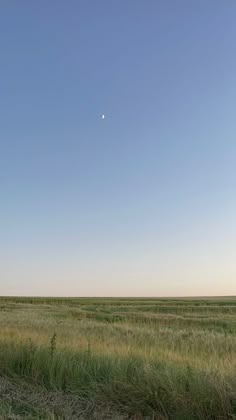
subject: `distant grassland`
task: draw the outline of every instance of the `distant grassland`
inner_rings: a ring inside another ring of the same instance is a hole
[[[0,302],[0,418],[91,419],[236,419],[236,297],[226,298],[169,299],[93,298],[20,298],[1,297]]]

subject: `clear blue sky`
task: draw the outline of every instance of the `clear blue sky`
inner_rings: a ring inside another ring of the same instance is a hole
[[[129,0],[11,1],[1,0],[0,5],[0,203],[0,294],[13,295],[143,296],[222,295],[236,294],[236,96],[236,2],[217,0]]]

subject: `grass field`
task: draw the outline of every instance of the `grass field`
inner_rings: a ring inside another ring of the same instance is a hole
[[[157,299],[53,298],[2,298],[0,300],[0,419],[136,419],[236,419],[236,298]]]

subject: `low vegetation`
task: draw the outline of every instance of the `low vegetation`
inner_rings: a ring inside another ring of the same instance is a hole
[[[0,418],[7,419],[137,419],[187,419],[236,419],[236,298],[200,299],[105,299],[19,298],[1,297],[0,302]]]

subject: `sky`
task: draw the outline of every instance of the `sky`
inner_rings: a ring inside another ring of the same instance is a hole
[[[236,2],[232,0],[147,0],[76,0],[64,1],[0,0],[0,295],[63,296],[179,296],[236,295],[236,43]]]

